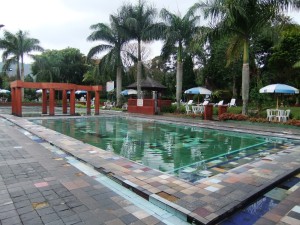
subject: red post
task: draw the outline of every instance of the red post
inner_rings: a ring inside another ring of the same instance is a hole
[[[91,95],[89,91],[88,90],[86,97],[86,103],[87,115],[91,115]]]
[[[54,116],[55,114],[55,89],[51,88],[49,94],[49,114],[50,116]]]
[[[75,90],[71,90],[70,93],[70,115],[75,115]]]
[[[64,90],[62,92],[62,108],[63,114],[67,114],[67,92],[68,91]]]
[[[222,114],[227,112],[227,105],[221,105],[219,106],[218,107],[218,116],[222,115]]]
[[[100,95],[99,91],[95,91],[95,100],[94,104],[95,110],[95,115],[99,115],[99,109],[100,105],[99,98],[100,100]]]
[[[204,119],[207,120],[212,120],[213,116],[213,104],[208,104],[204,106],[205,110],[204,111]]]
[[[15,92],[16,88],[11,88],[11,103],[12,111],[12,115],[15,115],[16,111],[14,102],[17,100],[15,100],[16,96]]]
[[[16,109],[15,114],[16,116],[20,116],[21,118],[22,114],[22,88],[18,87],[16,88],[15,97],[15,103],[12,102],[12,104],[15,104],[15,111]]]
[[[47,91],[48,90],[44,89],[42,91],[42,114],[47,114]]]

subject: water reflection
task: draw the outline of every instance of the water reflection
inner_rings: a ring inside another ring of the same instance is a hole
[[[39,120],[35,122],[52,129],[93,145],[105,150],[114,152],[114,153],[138,162],[155,169],[180,173],[184,173],[189,170],[207,170],[206,162],[216,159],[217,156],[227,160],[235,156],[230,154],[243,150],[241,154],[246,155],[250,152],[260,149],[269,143],[264,138],[243,134],[206,129],[170,124],[160,123],[153,121],[144,121],[136,119],[132,119],[116,117],[96,117],[94,118],[64,119],[46,120]],[[276,144],[273,140],[273,145]],[[259,148],[254,147],[259,145]]]

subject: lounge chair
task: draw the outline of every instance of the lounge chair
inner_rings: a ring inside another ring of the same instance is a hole
[[[193,100],[189,100],[187,103],[187,105],[192,105],[193,104]]]
[[[210,104],[209,103],[209,102],[210,101],[206,100],[202,103],[199,104],[203,106]]]
[[[108,109],[108,110],[112,109],[113,106],[114,108],[114,103],[108,102],[104,102],[104,107],[103,105],[102,109]]]
[[[223,100],[219,101],[219,102],[214,104],[215,107],[222,106],[224,102],[224,100]]]
[[[228,102],[228,107],[236,106],[236,99],[232,98],[230,102],[229,104]]]
[[[122,110],[127,111],[128,109],[128,104],[126,103],[125,102],[122,106]]]

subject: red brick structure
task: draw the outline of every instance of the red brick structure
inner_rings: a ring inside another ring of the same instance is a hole
[[[155,105],[155,99],[128,99],[128,112],[133,113],[139,113],[143,114],[154,115],[158,113],[162,107],[167,106],[171,106],[171,100],[165,100],[157,99],[157,105]]]
[[[11,98],[12,114],[18,116],[22,116],[22,88],[37,89],[42,89],[42,113],[47,115],[47,91],[49,91],[49,115],[54,116],[55,114],[55,91],[62,91],[62,102],[63,114],[67,114],[67,91],[70,91],[70,103],[69,101],[70,109],[70,115],[75,115],[75,90],[83,90],[87,91],[86,98],[87,114],[90,115],[91,113],[91,92],[95,92],[95,100],[94,104],[95,108],[95,115],[99,115],[100,97],[100,91],[102,90],[102,86],[88,86],[80,85],[65,83],[48,83],[40,82],[42,83],[25,82],[18,80],[10,83],[11,88]]]

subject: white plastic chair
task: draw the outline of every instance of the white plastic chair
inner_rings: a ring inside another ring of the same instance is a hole
[[[192,110],[194,114],[198,114],[199,112],[199,107],[197,106],[192,106]]]
[[[283,122],[286,122],[289,118],[290,112],[289,108],[288,110],[286,110],[285,109],[284,114],[282,118]]]
[[[267,117],[268,121],[271,121],[277,116],[273,114],[273,110],[269,109],[267,109]]]
[[[236,99],[232,98],[229,104],[228,103],[228,107],[236,106]]]
[[[283,110],[277,110],[277,116],[276,114],[277,121],[282,122],[280,121],[284,121],[285,117],[285,111]]]
[[[186,114],[188,114],[192,111],[191,110],[188,104],[187,103],[185,107],[186,109]]]

